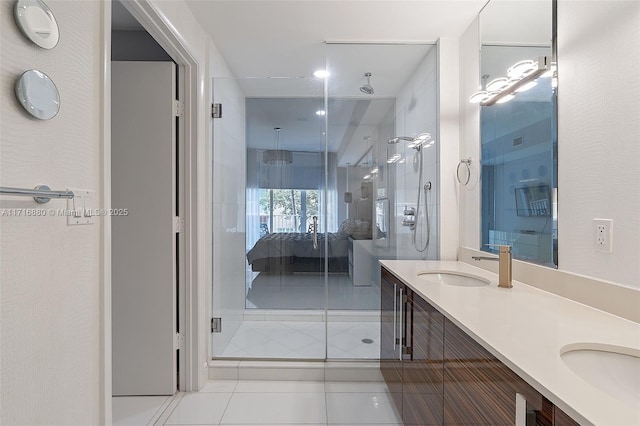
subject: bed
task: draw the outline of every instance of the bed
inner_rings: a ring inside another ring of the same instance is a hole
[[[305,272],[325,272],[325,233],[318,234],[318,245],[316,250],[313,246],[313,233],[272,233],[262,236],[247,254],[247,259],[254,272],[282,273]],[[348,234],[337,232],[339,233],[329,233],[326,238],[327,242],[328,272],[348,273],[348,251],[349,245]]]
[[[268,233],[259,239],[247,254],[247,259],[253,272],[280,273],[309,272],[325,272],[325,233],[318,233],[318,249],[313,249],[313,232],[306,233]],[[362,220],[346,220],[340,226],[336,233],[326,233],[327,244],[328,272],[349,273],[349,263],[348,254],[351,243],[349,237],[356,239],[371,239],[371,233],[370,222]]]

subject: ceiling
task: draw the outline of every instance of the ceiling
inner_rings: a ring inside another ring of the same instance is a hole
[[[325,41],[390,42],[434,42],[445,36],[458,37],[477,15],[487,0],[440,0],[386,1],[338,0],[303,1],[299,0],[277,1],[212,0],[208,1],[187,0],[188,5],[203,28],[211,37],[235,76],[311,76],[314,70],[325,68]]]
[[[331,74],[327,80],[328,108],[328,150],[338,152],[339,164],[356,163],[375,141],[377,124],[394,106],[394,98],[438,39],[442,37],[458,37],[470,24],[487,0],[421,0],[403,1],[322,0],[254,1],[235,0],[211,1],[186,0],[196,18],[218,48],[247,98],[247,143],[249,147],[269,149],[274,145],[274,127],[282,127],[281,148],[315,151],[324,149],[323,138],[324,120],[316,115],[317,103],[324,95],[324,81],[313,77],[314,70],[327,69]],[[371,84],[376,92],[372,95],[364,95],[358,88],[366,83],[365,72],[372,72]]]
[[[375,125],[393,109],[395,96],[440,37],[458,38],[489,0],[396,0],[380,1],[358,0],[186,0],[187,4],[202,27],[218,48],[247,99],[247,143],[249,147],[266,149],[273,148],[275,137],[274,127],[282,127],[281,148],[304,151],[324,151],[324,119],[314,113],[324,105],[325,80],[313,77],[314,70],[327,69],[331,74],[325,83],[328,96],[328,150],[338,152],[341,165],[357,162],[376,138]],[[535,45],[543,44],[548,28],[535,24],[545,13],[547,0],[509,0],[493,0],[483,12],[483,40],[499,44],[510,37],[500,31],[521,33],[524,26],[532,31],[526,38],[535,37]],[[128,30],[142,29],[117,0],[113,4],[113,29]],[[366,83],[365,72],[372,72],[371,83],[375,90],[374,96],[362,94],[358,88]],[[495,63],[496,73],[505,66]],[[513,14],[519,15],[519,19],[508,19]],[[223,78],[213,83],[219,84],[224,84]]]

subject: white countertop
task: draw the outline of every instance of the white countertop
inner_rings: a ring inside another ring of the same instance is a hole
[[[453,322],[473,337],[484,347],[565,412],[582,424],[640,426],[640,402],[635,406],[628,405],[587,382],[571,370],[560,357],[560,351],[565,345],[579,343],[596,343],[640,349],[640,324],[607,313],[519,282],[514,280],[512,289],[497,288],[498,275],[462,262],[450,261],[380,260],[381,265],[420,295]],[[418,271],[437,270],[464,272],[489,279],[492,285],[481,287],[462,287],[440,284],[417,276]]]

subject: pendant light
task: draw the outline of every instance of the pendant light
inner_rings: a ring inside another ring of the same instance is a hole
[[[292,163],[292,152],[288,150],[280,150],[280,133],[282,130],[279,126],[273,129],[276,133],[275,138],[275,149],[271,150],[267,150],[263,152],[263,163],[270,165],[283,166]]]

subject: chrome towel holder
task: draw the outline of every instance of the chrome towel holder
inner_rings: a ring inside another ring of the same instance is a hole
[[[464,186],[468,185],[471,175],[471,170],[470,166],[472,161],[470,157],[465,159],[461,159],[457,167],[456,175],[458,182]],[[466,168],[460,168],[464,164]]]
[[[59,191],[51,190],[49,186],[45,185],[39,185],[32,189],[28,189],[4,187],[0,187],[0,195],[25,196],[33,197],[35,201],[41,204],[48,203],[53,198],[74,199],[74,192],[67,190]]]

